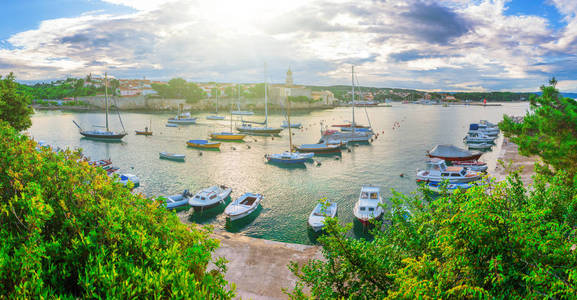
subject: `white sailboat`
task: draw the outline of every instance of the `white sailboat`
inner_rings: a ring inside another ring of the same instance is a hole
[[[182,112],[183,108],[183,104],[179,104],[178,114],[176,117],[170,118],[169,118],[167,122],[169,123],[176,124],[185,124],[183,125],[191,124],[195,124],[197,119],[196,117],[191,117],[190,113],[186,113]]]
[[[265,65],[265,80],[264,84],[265,92],[265,119],[264,123],[256,122],[243,121],[243,124],[236,129],[240,132],[250,134],[263,135],[278,134],[284,129],[282,128],[268,127],[268,109],[267,105],[268,101],[268,91],[267,93],[268,88],[266,76],[266,63]],[[260,124],[265,126],[253,126],[252,123]]]
[[[239,92],[237,102],[237,110],[235,111],[231,111],[232,116],[233,115],[250,116],[254,115],[254,112],[250,111],[244,111],[240,110],[240,84],[239,87]]]
[[[219,116],[218,113],[218,102],[220,90],[217,85],[216,92],[216,115],[207,116],[206,119],[211,120],[224,120],[224,116]]]
[[[231,108],[230,123],[230,131],[226,132],[227,131],[212,133],[211,132],[210,137],[213,139],[217,140],[238,141],[242,141],[246,135],[246,134],[237,133],[233,132],[232,108],[232,102],[231,100],[231,105],[230,110]],[[238,88],[239,96],[240,94],[240,84]]]

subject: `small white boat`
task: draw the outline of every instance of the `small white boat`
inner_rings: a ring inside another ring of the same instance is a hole
[[[469,128],[469,132],[467,133],[481,133],[490,136],[496,136],[500,133],[500,129],[497,127],[490,127],[486,124],[481,123],[477,124],[478,123],[472,123]]]
[[[178,125],[176,124],[171,123],[167,123],[166,126],[167,127],[178,127]]]
[[[133,186],[133,188],[136,188],[140,186],[140,181],[138,177],[138,176],[131,174],[119,174],[118,181],[124,185],[125,186],[127,186],[129,182],[132,182]]]
[[[369,225],[371,220],[380,218],[384,211],[380,204],[382,204],[382,199],[380,193],[380,188],[373,186],[363,186],[361,189],[360,196],[353,209],[353,213],[356,218],[364,225]]]
[[[472,171],[465,167],[459,167],[455,166],[447,167],[445,161],[434,157],[426,162],[427,166],[427,170],[418,170],[416,176],[416,181],[419,182],[423,181],[428,182],[441,182],[446,180],[450,183],[466,183],[479,180],[481,179],[482,175],[481,173]]]
[[[188,204],[193,207],[199,209],[206,209],[214,207],[222,203],[231,195],[232,189],[223,185],[216,185],[201,190],[188,200]]]
[[[207,116],[206,119],[209,120],[224,120],[225,118],[224,116],[210,115],[212,116]]]
[[[238,110],[236,111],[232,111],[231,114],[233,115],[250,116],[254,115],[254,112],[250,111],[244,111]]]
[[[452,166],[460,167],[464,167],[470,170],[478,172],[485,172],[488,168],[487,164],[485,162],[475,161],[456,161],[451,163]]]
[[[183,193],[166,197],[166,201],[165,204],[167,209],[173,209],[184,206],[188,205],[189,200],[192,195],[190,194],[188,190],[184,190]]]
[[[492,147],[494,145],[491,143],[469,143],[468,146],[469,149],[488,149]]]
[[[302,123],[298,122],[300,123],[295,123],[291,122],[290,127],[293,128],[298,128],[296,129],[302,128]],[[281,127],[284,128],[288,128],[289,126],[288,122],[285,120],[284,122],[283,120]]]
[[[495,137],[491,137],[485,134],[481,133],[469,133],[464,139],[466,143],[491,143],[497,138]]]
[[[159,155],[160,158],[163,159],[171,160],[176,161],[184,161],[186,156],[183,154],[178,154],[166,152],[160,152]]]
[[[290,152],[286,151],[280,154],[269,154],[265,155],[266,160],[272,163],[293,164],[301,164],[312,158],[314,155],[314,153],[306,153]]]
[[[246,193],[241,196],[230,203],[225,209],[224,213],[231,221],[239,219],[247,216],[251,213],[255,211],[263,198],[263,195],[254,193]]]
[[[317,232],[323,229],[325,225],[325,219],[328,217],[334,218],[337,213],[337,202],[326,201],[326,203],[318,203],[313,210],[309,216],[308,223],[311,228],[316,232]]]

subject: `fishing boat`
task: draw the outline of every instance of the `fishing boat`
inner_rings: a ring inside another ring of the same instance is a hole
[[[149,127],[145,127],[144,131],[141,131],[135,130],[135,134],[138,135],[140,135],[151,136],[153,133],[151,129],[152,125],[151,127],[151,120],[150,123],[150,129],[149,131]]]
[[[485,172],[488,168],[487,164],[485,162],[475,161],[456,161],[452,162],[448,162],[451,166],[464,167],[465,167],[473,171],[480,172]]]
[[[286,151],[280,154],[269,154],[265,155],[266,160],[271,163],[292,164],[301,164],[306,162],[311,159],[310,155],[309,155],[293,152]],[[315,154],[313,153],[309,153],[313,155]]]
[[[485,133],[469,133],[465,136],[464,141],[467,143],[492,143],[496,138],[497,137],[493,137],[483,134]]]
[[[290,101],[287,96],[286,100],[287,106],[287,121],[289,133],[289,150],[284,152],[280,154],[271,154],[265,155],[266,159],[271,163],[292,164],[300,164],[304,163],[308,160],[314,156],[314,153],[302,154],[297,152],[293,152],[292,137],[292,128],[290,120]],[[312,154],[312,156],[309,155]]]
[[[238,86],[239,94],[238,92],[237,105],[237,110],[235,111],[231,111],[232,116],[233,115],[246,116],[250,116],[254,115],[254,112],[250,111],[244,111],[240,110],[240,83]]]
[[[186,156],[183,154],[178,154],[166,152],[160,152],[159,154],[159,158],[168,160],[179,161],[184,161]]]
[[[264,122],[260,123],[261,122],[243,121],[242,125],[236,128],[239,132],[258,135],[262,135],[279,134],[284,128],[276,128],[268,126],[268,104],[267,106],[268,100],[268,88],[266,74],[266,64],[265,66],[265,83],[264,81],[265,89],[264,87],[265,93],[265,118]],[[265,125],[263,126],[253,126],[252,124]]]
[[[123,132],[118,132],[110,131],[109,126],[109,114],[108,88],[108,84],[107,75],[105,72],[105,115],[106,115],[105,119],[106,121],[105,130],[83,130],[73,119],[73,123],[79,128],[81,135],[89,139],[109,141],[121,141],[127,134],[124,128],[118,109],[117,110],[118,116],[123,129]]]
[[[189,200],[192,195],[190,194],[188,190],[184,190],[183,193],[166,197],[165,204],[167,209],[171,210],[172,209],[176,209],[180,207],[184,207],[188,205]]]
[[[353,213],[356,218],[364,225],[369,225],[371,220],[377,219],[381,217],[384,211],[381,206],[382,200],[380,193],[380,188],[373,186],[366,185],[368,186],[362,186],[359,198],[355,205],[353,209]]]
[[[438,158],[449,161],[463,161],[478,160],[483,153],[479,151],[470,151],[457,147],[453,145],[437,145],[431,150],[426,153],[431,158]]]
[[[206,117],[207,120],[224,120],[225,117],[223,116],[219,116],[218,113],[218,102],[220,90],[219,90],[218,86],[217,86],[215,94],[216,94],[216,115],[211,115]]]
[[[467,145],[469,149],[480,150],[489,149],[495,144],[489,143],[468,143]]]
[[[482,179],[482,174],[468,169],[469,168],[455,166],[447,167],[445,161],[434,157],[426,162],[427,170],[417,170],[416,179],[417,182],[441,182],[446,180],[450,183],[466,183],[476,181]]]
[[[489,127],[485,124],[478,123],[471,123],[469,127],[469,134],[474,133],[479,133],[487,135],[492,137],[497,136],[500,132],[499,128],[495,127]]]
[[[196,209],[206,209],[214,207],[219,205],[222,203],[231,195],[232,189],[223,185],[216,185],[201,190],[188,200],[188,204],[192,207]]]
[[[179,104],[179,107],[177,116],[168,119],[167,123],[186,125],[192,124],[196,124],[197,117],[191,117],[190,113],[184,113],[183,110],[183,104]]]
[[[284,128],[288,128],[290,125],[291,128],[295,128],[298,129],[302,128],[302,123],[298,122],[300,123],[292,123],[289,125],[287,121],[285,119],[282,123],[281,127]]]
[[[355,79],[354,66],[351,67],[352,89],[352,122],[349,124],[336,125],[336,127],[345,128],[351,128],[351,131],[346,131],[326,130],[321,132],[321,138],[319,143],[331,143],[331,141],[358,142],[368,143],[372,139],[373,133],[371,130],[366,130],[360,131],[356,128],[362,128],[369,129],[370,126],[366,127],[361,125],[358,125],[355,120]],[[368,119],[368,112],[367,117]]]
[[[308,225],[316,232],[322,230],[325,226],[325,219],[328,217],[334,218],[336,216],[338,208],[336,202],[332,202],[327,200],[325,203],[318,203],[310,214],[308,220]]]
[[[232,102],[231,100],[231,105],[230,110],[231,108],[230,123],[230,131],[226,132],[227,131],[212,133],[210,135],[211,139],[217,140],[234,141],[241,141],[245,138],[246,134],[242,134],[233,132],[233,128],[232,109]],[[240,96],[240,84],[238,87],[238,92]]]
[[[295,149],[303,153],[307,153],[311,152],[316,154],[329,153],[341,153],[341,145],[339,144],[335,144],[322,143],[318,144],[303,144],[299,146],[296,146]]]
[[[252,193],[246,193],[241,196],[233,201],[226,207],[224,212],[227,218],[233,221],[247,216],[256,210],[258,206],[264,197],[260,194]]]
[[[219,148],[221,144],[220,142],[213,142],[206,140],[189,140],[187,143],[188,146],[196,148],[197,148],[218,149],[220,149]]]

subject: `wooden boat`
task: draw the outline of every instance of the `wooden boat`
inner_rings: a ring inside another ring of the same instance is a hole
[[[105,131],[101,130],[83,130],[74,120],[73,122],[79,129],[81,135],[89,139],[108,141],[121,141],[127,134],[125,130],[123,124],[123,132],[118,132],[110,131],[109,126],[109,121],[108,114],[109,116],[108,94],[107,95],[108,87],[108,82],[106,72],[105,74],[105,111],[106,119]],[[122,125],[122,120],[119,113],[118,115],[119,119]]]
[[[328,217],[334,218],[336,216],[338,207],[336,202],[332,202],[327,200],[325,203],[318,203],[313,210],[309,216],[308,221],[308,225],[316,232],[322,230],[325,226],[325,219]]]
[[[438,158],[443,160],[452,161],[463,161],[478,160],[483,153],[478,151],[470,151],[459,148],[453,145],[437,145],[431,150],[426,153],[431,158]]]
[[[482,173],[472,171],[464,167],[459,167],[455,166],[447,167],[444,160],[436,158],[426,161],[427,169],[425,170],[418,170],[416,176],[416,181],[419,182],[423,181],[428,182],[440,182],[447,181],[450,183],[466,183],[479,180],[482,178]]]
[[[232,189],[223,185],[216,185],[201,190],[188,200],[188,204],[192,207],[196,209],[206,209],[214,207],[219,205],[222,203],[231,195]]]
[[[186,156],[183,154],[178,154],[166,152],[160,152],[159,155],[160,158],[163,159],[171,160],[176,161],[184,161]]]
[[[304,144],[295,147],[299,152],[303,152],[322,153],[341,153],[341,147],[340,143],[338,144],[334,144],[322,143],[320,144]]]
[[[183,193],[166,197],[165,204],[167,209],[178,209],[176,208],[187,206],[189,200],[192,195],[190,194],[188,190],[184,190]]]
[[[224,212],[227,218],[233,221],[247,216],[256,210],[258,206],[264,197],[260,194],[252,193],[246,193],[241,196],[233,201],[226,207]]]
[[[137,130],[135,131],[136,135],[140,135],[151,136],[153,134],[152,131],[152,130],[149,131],[149,128],[151,129],[152,127],[151,124],[151,120],[150,122],[150,126],[151,127],[147,127],[146,126],[144,131],[139,131]]]
[[[188,146],[198,148],[216,149],[220,149],[219,148],[221,144],[220,142],[213,142],[206,140],[189,140],[187,143]]]
[[[380,193],[380,188],[373,186],[363,186],[361,189],[360,195],[358,200],[355,204],[353,211],[354,216],[364,225],[369,225],[372,220],[380,218],[382,216],[384,211],[380,204],[382,204],[382,199]]]

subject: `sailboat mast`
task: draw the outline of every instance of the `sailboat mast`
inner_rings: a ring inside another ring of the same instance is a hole
[[[287,103],[287,119],[289,134],[289,152],[292,152],[293,150],[292,137],[291,125],[290,118],[290,100],[288,96],[286,97]]]
[[[105,73],[105,103],[106,121],[106,131],[109,132],[109,128],[108,111],[109,113],[108,104],[108,95],[107,90],[108,88],[107,73]]]
[[[216,115],[218,115],[218,107],[219,93],[220,91],[217,83],[216,88],[217,86],[216,91]]]
[[[351,77],[352,75],[352,129],[353,135],[355,132],[356,123],[355,120],[355,90],[354,85],[355,87],[354,80],[354,66],[355,65],[351,66],[352,73]]]
[[[266,62],[264,65],[264,72],[265,76],[264,80],[265,98],[265,127],[268,128],[268,114],[267,101],[268,103],[267,94],[267,88],[268,90],[267,83],[267,75]]]

